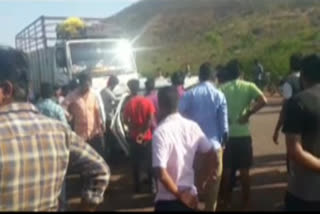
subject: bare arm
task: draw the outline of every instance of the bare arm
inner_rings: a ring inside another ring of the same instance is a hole
[[[309,151],[304,150],[301,144],[301,136],[296,134],[286,134],[286,142],[288,155],[290,159],[301,165],[305,168],[306,168],[315,172],[319,172],[320,174],[320,159],[317,157],[308,152]]]
[[[152,125],[152,123],[154,119],[154,114],[151,114],[148,119],[144,125],[141,129],[141,133],[145,134],[149,129]]]
[[[156,178],[163,184],[163,186],[179,200],[187,206],[194,209],[197,207],[197,196],[192,194],[188,189],[180,191],[177,185],[178,184],[176,184],[169,173],[166,168],[170,152],[169,146],[163,142],[165,142],[165,140],[159,135],[155,134],[153,139],[152,148],[152,154],[153,152],[152,159],[152,163],[155,173]]]
[[[265,106],[267,105],[267,98],[263,95],[259,97],[255,102],[249,111],[248,110],[249,117],[254,114],[260,110]]]
[[[158,180],[159,178],[159,180],[170,193],[172,193],[178,200],[180,197],[180,196],[177,185],[175,183],[172,179],[170,175],[168,173],[166,169],[158,167],[154,168],[155,175]]]
[[[95,119],[97,120],[95,120],[97,124],[96,125],[98,130],[97,130],[100,135],[104,135],[103,134],[105,130],[105,127],[102,114],[102,109],[100,105],[99,100],[100,99],[96,98],[95,107]]]
[[[222,132],[222,141],[221,143],[224,147],[228,137],[229,129],[228,118],[228,114],[227,103],[224,95],[223,98],[223,99],[221,104],[218,110],[218,114],[219,130],[221,134]]]
[[[274,131],[273,140],[275,144],[278,144],[278,141],[279,133],[283,125],[284,119],[284,114],[285,100],[282,105],[282,109],[281,109],[277,123]]]
[[[246,113],[246,114],[241,117],[240,116],[239,122],[242,123],[247,123],[250,117],[254,114],[260,110],[266,105],[267,105],[267,100],[265,96],[263,95],[259,97],[254,103],[251,107]]]

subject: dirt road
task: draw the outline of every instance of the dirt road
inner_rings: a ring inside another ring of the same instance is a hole
[[[251,173],[252,177],[252,210],[263,211],[271,211],[280,210],[282,205],[286,186],[286,173],[285,148],[283,136],[281,136],[280,145],[275,145],[272,141],[272,134],[280,108],[281,107],[272,105],[265,108],[251,119],[251,128],[253,137],[254,157],[254,166]],[[105,197],[105,201],[99,208],[99,210],[112,211],[153,211],[153,196],[148,194],[133,194],[130,166],[128,160],[122,159],[123,160],[111,166],[112,174],[111,182],[108,189]],[[70,200],[69,201],[72,209],[76,209],[79,199],[78,195],[79,191],[79,187],[76,181],[69,180],[71,189],[69,193]],[[240,206],[240,197],[239,186],[234,189],[233,205],[233,209],[238,210]]]

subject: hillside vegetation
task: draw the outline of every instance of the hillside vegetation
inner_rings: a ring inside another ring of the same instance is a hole
[[[266,71],[271,72],[273,80],[277,80],[288,72],[288,61],[291,54],[298,51],[303,53],[320,52],[320,1],[316,0],[143,0],[105,20],[105,21],[125,28],[130,38],[138,37],[134,46],[148,48],[137,52],[138,69],[145,75],[155,75],[158,71],[171,72],[184,68],[186,64],[190,64],[192,71],[196,72],[200,64],[205,61],[211,61],[216,65],[234,58],[240,59],[243,71],[249,76],[252,70],[252,63],[254,58],[258,58],[265,67]]]

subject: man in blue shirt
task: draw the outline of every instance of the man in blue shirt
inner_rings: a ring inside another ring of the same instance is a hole
[[[41,86],[41,100],[37,103],[37,107],[40,112],[46,116],[56,120],[58,120],[62,122],[66,125],[68,125],[64,109],[58,104],[53,100],[54,92],[53,87],[48,83],[42,83]]]
[[[210,63],[204,63],[200,68],[199,76],[200,84],[188,91],[181,99],[179,109],[182,115],[198,123],[201,128],[218,152],[220,161],[222,163],[222,153],[224,145],[223,145],[227,138],[228,134],[228,116],[226,100],[224,94],[221,92],[213,85],[216,77],[216,73],[213,67]],[[218,173],[217,181],[210,184],[207,189],[205,203],[205,207],[206,211],[215,211],[217,205],[217,201],[221,178],[222,170],[222,164],[221,164]]]

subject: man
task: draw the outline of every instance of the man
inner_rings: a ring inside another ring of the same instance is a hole
[[[181,100],[179,108],[182,115],[196,122],[200,127],[210,141],[215,147],[217,149],[219,161],[222,162],[222,147],[224,147],[223,143],[227,140],[228,130],[228,117],[226,100],[224,94],[213,85],[216,77],[216,73],[213,67],[210,63],[205,63],[201,65],[199,75],[200,84],[187,92],[186,93]],[[208,211],[215,211],[217,204],[218,195],[222,173],[222,166],[221,164],[218,170],[217,181],[211,183],[208,186],[205,202],[205,209]]]
[[[255,59],[254,62],[255,66],[254,67],[254,81],[255,83],[259,88],[261,90],[263,89],[264,73],[264,69],[262,65],[258,60],[259,59]]]
[[[173,73],[171,77],[171,82],[173,86],[177,87],[178,92],[179,94],[179,98],[181,98],[184,94],[185,93],[184,86],[185,77],[183,73],[179,71],[178,71],[174,73]]]
[[[79,76],[79,86],[71,93],[64,99],[63,105],[68,111],[72,117],[72,124],[75,132],[86,141],[103,157],[105,156],[104,152],[103,121],[100,112],[100,106],[96,95],[91,88],[92,82],[91,77],[89,73],[81,73]]]
[[[290,74],[285,80],[281,86],[281,93],[284,99],[282,106],[282,109],[280,113],[278,121],[275,128],[273,136],[273,140],[275,144],[278,144],[279,133],[283,125],[284,117],[283,119],[284,111],[286,106],[286,102],[292,97],[296,95],[296,94],[300,92],[300,72],[301,66],[302,54],[298,53],[294,54],[290,57]]]
[[[304,90],[289,100],[286,109],[284,119],[283,131],[286,136],[287,153],[290,161],[289,163],[290,171],[288,183],[288,189],[285,201],[286,209],[289,211],[320,211],[320,194],[319,190],[320,186],[320,105],[320,74],[319,70],[320,66],[320,56],[314,54],[305,57],[302,61],[302,67],[301,75],[302,85]]]
[[[57,104],[62,105],[64,98],[64,96],[62,94],[62,87],[57,85],[53,88],[54,92],[54,96],[53,99]]]
[[[159,90],[158,95],[161,121],[154,134],[152,147],[153,155],[153,165],[158,181],[158,191],[155,200],[155,211],[192,211],[197,210],[197,190],[195,180],[200,181],[199,188],[205,188],[207,183],[215,180],[219,163],[214,146],[206,137],[197,124],[189,120],[182,117],[178,112],[178,100],[179,96],[176,87],[166,87]],[[200,178],[195,178],[194,163],[197,158],[201,153],[203,155],[202,162],[197,165],[202,167],[199,174]]]
[[[53,100],[54,94],[53,87],[48,83],[43,83],[41,86],[41,96],[42,100],[39,101],[37,105],[38,110],[43,114],[53,119],[55,119],[62,122],[63,123],[68,126],[68,124],[65,113],[64,109]]]
[[[106,116],[106,125],[105,123],[106,131],[105,135],[106,143],[106,153],[106,157],[111,160],[111,159],[113,144],[115,141],[115,137],[114,137],[110,128],[116,106],[118,100],[114,94],[113,91],[115,87],[119,84],[119,81],[117,77],[113,75],[111,75],[108,80],[107,86],[100,92],[100,95],[102,99],[104,107],[104,111]]]
[[[298,93],[299,93],[301,89],[300,86],[300,77],[301,61],[303,56],[299,53],[294,53],[290,58],[290,72],[289,76],[285,79],[280,87],[280,90],[282,95],[284,99],[282,104],[282,108],[280,112],[278,120],[274,131],[273,138],[273,142],[277,145],[279,144],[278,140],[280,131],[283,126],[284,118],[285,113],[288,102],[289,99],[293,97]],[[290,173],[289,162],[288,154],[286,160],[287,168],[287,172]]]
[[[152,174],[151,155],[151,146],[152,136],[151,127],[155,112],[155,109],[151,101],[144,97],[136,95],[139,88],[139,80],[132,80],[127,84],[130,86],[132,97],[126,104],[124,111],[124,123],[128,126],[129,130],[129,134],[128,139],[130,146],[130,151],[132,159],[133,167],[133,174],[135,189],[136,194],[141,192],[140,179],[141,169],[143,165],[147,165],[148,170],[148,177],[149,191],[153,192],[154,190]]]
[[[253,156],[251,135],[249,128],[249,118],[266,105],[267,100],[261,91],[257,88],[255,84],[248,82],[239,79],[240,75],[239,65],[237,60],[232,60],[227,66],[228,77],[232,80],[220,87],[225,96],[228,104],[228,108],[230,132],[230,138],[226,145],[224,156],[224,167],[222,191],[223,195],[222,196],[224,205],[230,206],[231,200],[231,191],[232,189],[230,183],[232,170],[240,169],[240,178],[242,187],[243,199],[243,209],[246,210],[249,208],[250,198],[250,179],[249,170],[252,164]]]
[[[111,75],[108,80],[107,86],[103,89],[102,90],[100,93],[104,106],[106,117],[107,126],[108,125],[110,125],[112,120],[116,103],[118,99],[116,97],[113,92],[114,88],[119,84],[119,81],[117,77],[113,75]]]
[[[26,56],[22,53],[14,49],[8,48],[0,48],[0,119],[1,123],[0,130],[1,133],[0,138],[0,175],[0,211],[57,211],[59,205],[58,200],[63,182],[68,168],[80,173],[85,182],[82,191],[82,210],[93,211],[97,205],[103,201],[104,192],[108,184],[110,173],[109,168],[101,157],[89,146],[66,126],[60,122],[41,115],[32,104],[27,103],[28,91],[28,83],[27,74],[29,73],[27,63]]]

